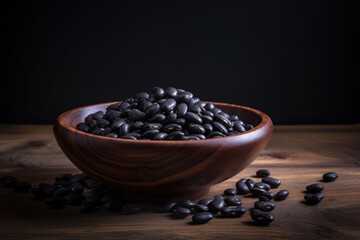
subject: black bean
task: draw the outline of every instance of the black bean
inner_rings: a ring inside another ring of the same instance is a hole
[[[46,198],[46,194],[39,188],[32,188],[31,191],[34,196],[37,200],[44,200]]]
[[[213,109],[214,108],[216,107],[211,103],[207,103],[204,107],[205,109],[209,111]]]
[[[118,138],[118,134],[112,132],[110,133],[105,134],[105,136],[114,138]]]
[[[120,135],[118,136],[123,136],[129,133],[130,127],[130,125],[126,123],[123,123],[119,128],[118,134]]]
[[[236,187],[238,194],[243,195],[244,195],[250,192],[250,190],[246,184],[244,183],[246,182],[244,182],[240,180],[240,182],[239,180],[236,184]]]
[[[105,193],[102,191],[91,191],[87,197],[86,201],[90,201],[94,203],[96,205],[97,205],[101,204],[101,200],[104,196]]]
[[[68,205],[80,205],[83,200],[85,200],[85,198],[82,194],[74,193],[69,193],[64,196],[64,203]]]
[[[319,184],[310,184],[312,185],[308,185],[306,188],[306,189],[308,193],[316,193],[320,192],[324,189],[323,185]]]
[[[98,127],[103,128],[107,127],[111,124],[110,123],[108,120],[104,119],[99,119],[97,122]]]
[[[195,204],[194,207],[195,212],[199,213],[200,212],[205,212],[209,211],[209,210],[208,206],[200,204]]]
[[[159,114],[156,114],[152,116],[148,119],[148,122],[153,123],[160,123],[164,121],[165,121],[166,117],[164,114],[163,114],[157,113]]]
[[[172,215],[177,218],[185,218],[192,213],[191,212],[190,210],[186,208],[182,208],[177,206],[175,206],[172,211]]]
[[[94,202],[85,200],[83,201],[82,202],[80,206],[80,211],[86,213],[92,212],[95,211],[96,204]]]
[[[97,112],[93,114],[92,115],[92,119],[96,120],[97,121],[103,118],[104,114],[104,112],[100,111]]]
[[[259,197],[259,201],[270,201],[270,199],[263,195]]]
[[[15,177],[9,176],[5,176],[1,178],[1,182],[3,183],[5,187],[14,187],[17,183],[17,179]]]
[[[245,183],[248,187],[250,190],[254,187],[255,183],[254,180],[250,179],[247,179],[245,182]]]
[[[176,113],[178,117],[184,117],[188,110],[188,108],[187,104],[183,103],[181,103],[177,105],[176,108]]]
[[[211,124],[210,123],[207,123],[203,124],[203,126],[205,130],[205,134],[210,134],[213,130],[213,128]]]
[[[212,123],[213,122],[213,118],[207,115],[202,115],[200,116],[204,124],[205,123]]]
[[[76,129],[77,129],[84,132],[89,132],[90,131],[90,127],[84,123],[79,123],[78,125],[77,123]]]
[[[121,102],[117,102],[117,103],[112,104],[107,107],[106,109],[107,111],[111,110],[115,110],[116,109],[120,106]]]
[[[229,188],[224,190],[224,195],[229,196],[235,196],[237,192],[237,190],[233,188]]]
[[[188,112],[185,114],[185,118],[189,123],[202,124],[202,120],[200,116],[197,114],[192,112]]]
[[[178,93],[176,88],[172,87],[168,87],[165,91],[166,96],[173,98],[178,95],[176,94]]]
[[[129,105],[129,109],[139,108],[137,107],[139,107],[139,103],[137,102],[133,102]]]
[[[149,124],[145,124],[143,128],[145,131],[150,130],[159,130],[163,128],[163,125],[159,123],[147,123]]]
[[[262,195],[266,192],[268,192],[264,189],[258,188],[256,187],[254,187],[250,189],[250,193],[251,192],[253,196],[258,197]]]
[[[255,127],[251,124],[246,124],[245,127],[246,130],[250,130],[254,128]]]
[[[274,200],[277,201],[285,200],[289,195],[289,192],[286,190],[282,190],[278,192],[275,194]]]
[[[192,218],[193,223],[196,224],[204,224],[208,222],[212,219],[213,219],[213,215],[209,212],[199,212],[201,213],[196,213]]]
[[[167,125],[175,122],[177,118],[177,115],[175,113],[172,113],[168,114],[164,122],[163,121],[163,125]]]
[[[274,193],[270,192],[265,192],[261,195],[269,199],[270,200],[274,199],[275,195]]]
[[[192,134],[189,136],[194,136],[200,139],[201,140],[206,139],[206,137],[202,134]]]
[[[214,117],[214,113],[210,111],[204,111],[203,110],[202,115],[206,115],[211,117],[212,119]]]
[[[199,204],[207,206],[215,199],[211,198],[205,198],[200,200],[199,199],[198,204]]]
[[[178,124],[172,123],[173,124],[169,124],[165,126],[164,126],[162,130],[167,133],[170,133],[176,131],[180,131],[182,130],[182,126]]]
[[[72,192],[80,194],[83,193],[83,185],[79,182],[75,182],[71,184],[70,188]]]
[[[273,202],[269,201],[258,201],[254,203],[254,208],[258,209],[262,211],[271,211],[275,208],[275,204]]]
[[[197,113],[197,114],[201,112],[201,109],[198,105],[194,104],[190,104],[188,107],[188,111],[191,112]]]
[[[255,221],[254,222],[260,225],[267,225],[271,223],[274,219],[274,216],[269,212],[259,211],[261,210],[256,209],[252,209],[250,213],[251,214],[251,218]]]
[[[154,87],[153,89],[153,93],[156,99],[161,99],[165,97],[165,93],[164,89],[158,87]]]
[[[222,111],[220,109],[215,107],[216,108],[211,109],[210,111],[214,113],[214,115],[219,113]]]
[[[129,113],[129,120],[132,121],[143,121],[145,118],[146,114],[143,112],[137,109],[132,109]]]
[[[71,177],[69,180],[70,183],[79,182],[83,181],[84,179],[88,177],[86,174],[76,174],[72,176]]]
[[[141,206],[139,204],[133,203],[126,203],[128,204],[124,204],[122,208],[122,212],[125,214],[134,214],[140,211],[141,210]]]
[[[182,118],[177,118],[175,121],[175,123],[180,125],[183,126],[186,124],[186,119]]]
[[[207,137],[210,138],[212,138],[225,137],[225,134],[221,133],[223,132],[216,131],[211,132]]]
[[[208,206],[211,213],[215,214],[219,211],[225,206],[225,202],[223,197],[220,195],[216,195],[214,199],[209,205],[210,206]]]
[[[121,112],[113,110],[112,110],[109,112],[108,110],[108,114],[107,119],[111,122],[115,121],[114,120],[119,118],[121,114]]]
[[[214,130],[218,130],[219,131],[225,135],[229,132],[228,131],[226,127],[222,124],[219,122],[214,121],[212,124],[214,129]]]
[[[225,206],[225,207],[221,209],[221,213],[223,217],[240,217],[245,214],[246,210],[244,207],[240,206]]]
[[[71,179],[73,175],[71,174],[60,174],[62,175],[58,175],[55,179],[55,181],[70,181],[70,179]]]
[[[201,140],[197,137],[195,136],[182,136],[178,139],[181,140]]]
[[[188,130],[192,133],[196,133],[203,134],[205,133],[205,129],[202,125],[193,123],[189,123],[187,126]]]
[[[148,101],[143,101],[145,102],[141,102],[140,106],[140,110],[141,108],[144,113],[149,107],[150,107],[154,104]]]
[[[258,182],[252,187],[255,187],[263,189],[267,191],[269,191],[271,188],[272,187],[268,184],[262,182]]]
[[[240,118],[236,115],[230,115],[229,119],[234,122],[234,121],[238,121],[239,119]]]
[[[176,101],[172,98],[167,99],[164,103],[161,104],[161,109],[166,112],[170,112],[169,111],[174,109],[176,105]]]
[[[323,176],[323,181],[326,182],[331,182],[335,181],[338,177],[338,174],[334,172],[327,172],[329,173],[325,173]]]
[[[244,126],[244,125],[241,124],[240,121],[236,121],[234,122],[234,126],[233,128],[237,131],[241,133],[241,132],[245,132],[246,130]]]
[[[185,92],[178,93],[177,97],[176,97],[179,102],[184,102],[184,103],[189,101],[193,96],[193,94],[189,92],[185,91]]]
[[[173,208],[177,205],[176,204],[175,202],[168,202],[163,204],[162,204],[159,209],[158,212],[163,213],[168,213],[172,212]]]
[[[280,186],[281,182],[280,180],[270,177],[266,177],[262,179],[262,182],[265,183],[269,184],[271,187],[272,188],[276,188]]]
[[[59,198],[63,197],[67,194],[68,194],[72,192],[70,188],[60,188],[56,190],[52,193],[52,197]]]
[[[97,181],[91,178],[85,178],[82,182],[84,186],[90,189],[95,189],[100,183]]]
[[[240,198],[241,197],[235,196],[227,196],[224,200],[226,205],[231,206],[238,206],[242,204],[242,202]]]
[[[153,139],[154,140],[164,140],[167,136],[169,134],[162,132],[160,132],[154,136]]]
[[[62,208],[64,207],[64,199],[61,197],[53,197],[46,199],[45,203],[46,203],[48,207],[55,209]]]
[[[149,98],[149,94],[145,92],[140,92],[135,95],[135,100],[139,102],[141,102],[148,99]]]
[[[54,185],[56,187],[66,187],[66,188],[70,187],[71,183],[69,181],[65,181],[61,180],[62,181],[58,181],[54,182],[53,186]]]
[[[270,171],[266,169],[259,169],[258,171],[257,169],[256,176],[258,177],[265,178],[263,177],[268,177],[270,175]]]
[[[214,117],[214,121],[216,121],[220,123],[226,127],[233,127],[233,124],[229,119],[222,115],[218,113],[219,114],[215,114]]]
[[[122,139],[126,139],[137,140],[137,138],[131,135],[127,135],[129,134],[119,137]]]
[[[314,194],[306,194],[304,197],[306,203],[312,205],[318,204],[324,197],[325,196],[321,193],[316,193]]]
[[[167,135],[165,139],[168,140],[179,140],[182,136],[186,135],[181,131],[175,131]]]
[[[147,116],[149,117],[155,114],[159,111],[160,107],[161,106],[157,103],[155,103],[153,104],[145,110],[146,117]]]
[[[177,202],[176,205],[176,206],[184,208],[191,208],[195,206],[195,203],[191,202],[193,201],[187,200],[181,200]]]
[[[114,131],[118,130],[121,126],[122,125],[125,123],[126,123],[124,119],[118,118],[114,120],[111,125],[111,129]]]

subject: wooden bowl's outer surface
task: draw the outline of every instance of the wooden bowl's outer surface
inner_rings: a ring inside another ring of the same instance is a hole
[[[58,143],[68,158],[80,169],[87,174],[103,182],[119,188],[130,195],[143,195],[175,200],[183,198],[195,199],[205,194],[212,185],[219,183],[235,175],[248,166],[262,151],[271,137],[273,126],[271,119],[265,114],[257,110],[236,105],[221,103],[212,103],[217,107],[230,114],[237,114],[240,119],[257,127],[242,134],[220,138],[190,141],[159,141],[118,139],[90,134],[79,131],[74,126],[83,121],[86,116],[99,110],[104,111],[110,103],[105,103],[73,109],[62,114],[54,125],[54,133]]]

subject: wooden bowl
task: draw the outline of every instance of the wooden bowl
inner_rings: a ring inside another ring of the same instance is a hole
[[[54,126],[54,133],[57,141],[64,153],[77,167],[90,176],[103,182],[119,188],[127,197],[153,201],[159,201],[185,199],[197,199],[205,195],[211,186],[221,182],[235,175],[247,167],[262,151],[271,137],[273,126],[271,119],[265,114],[252,108],[222,103],[212,103],[217,107],[230,114],[236,114],[244,122],[253,124],[255,128],[240,134],[219,138],[202,140],[170,141],[128,140],[95,135],[80,131],[75,128],[78,123],[83,121],[88,114],[101,110],[105,111],[106,107],[113,103],[104,103],[77,108],[68,111],[59,116]]]

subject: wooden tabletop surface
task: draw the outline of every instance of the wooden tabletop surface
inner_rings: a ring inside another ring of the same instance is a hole
[[[180,220],[174,220],[167,215],[146,211],[133,215],[124,215],[100,209],[90,214],[80,213],[79,207],[73,206],[58,210],[48,209],[43,201],[35,201],[30,193],[16,193],[8,188],[0,187],[0,239],[172,239],[360,239],[360,125],[311,125],[307,126],[276,126],[272,138],[264,151],[247,169],[230,179],[211,188],[209,196],[220,194],[227,188],[235,186],[235,182],[241,178],[252,178],[257,169],[264,168],[271,170],[273,177],[279,178],[283,184],[276,190],[287,189],[291,193],[287,200],[277,203],[273,212],[275,219],[271,225],[264,227],[254,225],[248,212],[240,218],[229,219],[216,217],[209,223],[202,225],[191,225],[191,217]],[[56,142],[50,125],[0,125],[0,177],[7,175],[15,176],[20,181],[29,181],[34,187],[43,182],[52,182],[55,176],[62,173],[79,173],[78,169],[71,163],[61,151]],[[312,183],[319,183],[323,173],[334,170],[340,176],[335,182],[322,183],[325,187],[324,193],[325,197],[321,203],[315,206],[302,204],[305,186]],[[256,199],[242,196],[243,206],[249,210],[253,205]]]

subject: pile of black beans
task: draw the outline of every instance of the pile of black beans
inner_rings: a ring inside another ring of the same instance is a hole
[[[254,222],[259,225],[267,225],[274,221],[274,216],[271,212],[275,207],[275,203],[271,200],[280,201],[285,200],[289,195],[289,191],[283,189],[274,194],[271,189],[278,188],[281,184],[280,180],[270,177],[270,171],[265,169],[261,169],[256,172],[256,176],[262,180],[256,183],[253,179],[243,178],[236,182],[235,188],[226,188],[222,194],[217,195],[212,198],[205,198],[200,200],[196,203],[189,200],[182,200],[175,202],[168,202],[160,206],[157,212],[164,213],[169,213],[175,219],[183,219],[194,213],[191,221],[195,224],[203,224],[208,222],[213,219],[216,214],[225,218],[234,218],[243,216],[247,211],[242,205],[242,199],[237,195],[242,195],[251,194],[251,196],[258,199],[254,204],[254,208],[250,209],[250,215]],[[5,187],[12,188],[17,192],[29,192],[30,189],[36,200],[45,200],[46,205],[50,208],[55,209],[62,208],[73,205],[80,206],[80,211],[86,213],[90,213],[101,207],[105,208],[107,211],[118,212],[125,214],[133,214],[142,210],[142,203],[124,198],[119,190],[98,181],[85,174],[63,174],[56,177],[52,184],[44,183],[40,183],[38,187],[32,189],[30,183],[26,182],[18,182],[16,178],[9,176],[2,177],[1,181]],[[319,203],[324,197],[321,192],[325,188],[320,184],[315,183],[306,187],[305,203],[312,205]],[[333,172],[323,174],[323,181],[328,182],[335,181],[339,175]]]
[[[246,124],[235,115],[229,115],[213,105],[212,103],[206,103],[201,101],[190,92],[185,90],[172,87],[165,89],[158,87],[154,87],[150,93],[144,92],[137,93],[133,98],[129,98],[124,101],[113,104],[107,107],[106,112],[99,111],[91,114],[86,117],[84,122],[79,123],[76,128],[81,131],[98,135],[116,138],[130,139],[155,140],[197,140],[222,137],[233,135],[252,129],[254,126],[250,124]]]

